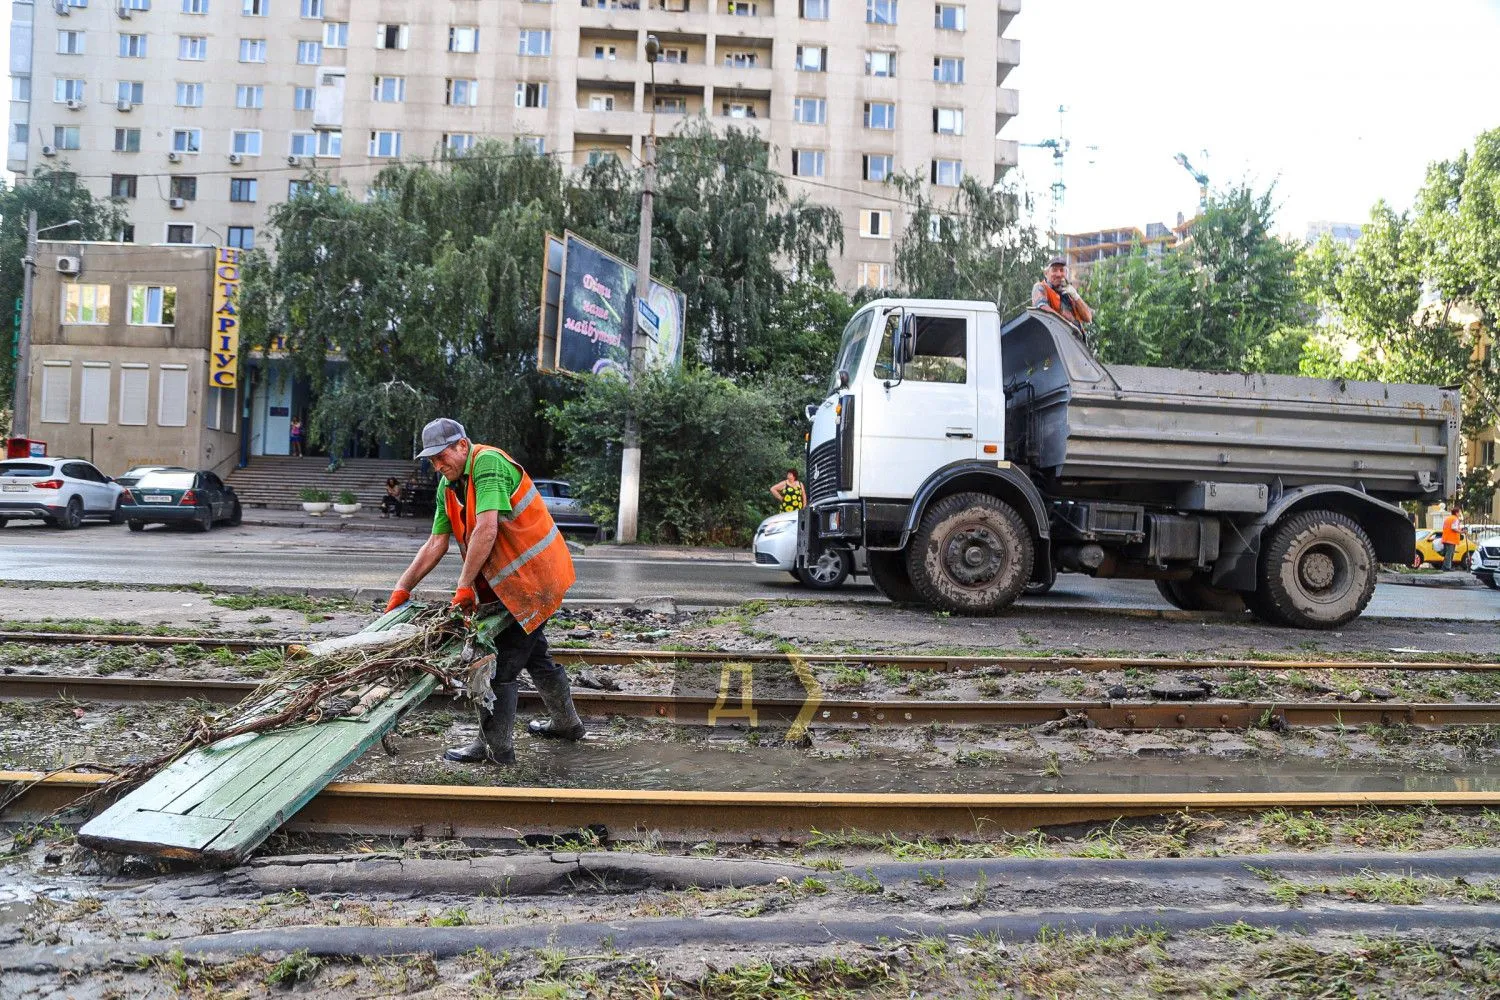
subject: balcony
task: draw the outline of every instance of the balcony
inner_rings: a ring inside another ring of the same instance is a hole
[[[997,65],[997,84],[1003,83],[1011,71],[1020,64],[1020,44],[1018,40],[1007,38],[999,38]]]
[[[711,119],[713,126],[720,131],[728,127],[733,127],[745,132],[753,132],[762,139],[769,138],[771,123],[769,116],[755,118],[727,116],[716,112]],[[723,103],[717,100],[715,105]]]
[[[1019,114],[1019,92],[1013,88],[997,88],[996,95],[996,106],[997,132],[1003,123]]]
[[[617,137],[628,146],[631,136],[648,132],[650,126],[649,115],[628,110],[606,111],[594,111],[587,108],[581,108],[575,111],[572,128],[576,134],[584,135]]]
[[[773,71],[769,68],[760,66],[751,68],[725,66],[721,64],[713,68],[711,80],[717,92],[732,91],[762,91],[769,92],[772,88],[774,77]],[[660,67],[658,67],[658,80],[660,80]]]
[[[1016,15],[1020,13],[1022,8],[1022,0],[998,0],[997,5],[998,31],[1002,36]]]
[[[998,167],[1015,167],[1018,163],[1018,155],[1019,145],[1017,140],[1000,139],[996,138],[995,161]]]
[[[647,76],[646,64],[642,61],[621,58],[616,60],[596,59],[589,57],[581,57],[577,59],[575,72],[581,88],[583,81],[604,81],[619,84],[630,84]]]

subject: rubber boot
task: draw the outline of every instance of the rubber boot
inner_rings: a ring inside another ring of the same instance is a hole
[[[528,724],[528,731],[532,736],[576,741],[584,738],[586,729],[577,713],[571,697],[571,685],[565,670],[554,665],[553,670],[532,672],[532,680],[549,714],[549,719],[533,719]]]
[[[481,709],[479,713],[479,735],[467,746],[447,749],[443,759],[461,763],[475,763],[488,762],[503,766],[513,766],[516,761],[514,747],[514,728],[519,690],[519,682],[493,684],[496,700],[493,712]]]

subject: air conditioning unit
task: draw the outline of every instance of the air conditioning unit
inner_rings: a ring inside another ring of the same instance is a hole
[[[243,155],[239,153],[233,152],[228,155],[228,162],[232,165],[240,165],[243,161]]]
[[[56,270],[59,274],[71,276],[76,276],[80,274],[82,270],[82,262],[80,257],[74,256],[59,256],[56,261]]]
[[[170,151],[167,155],[168,162],[177,163],[182,161],[182,153],[175,151]]]
[[[132,9],[122,2],[116,6],[116,12],[119,18],[127,20],[131,19],[132,15]]]
[[[71,13],[71,8],[67,0],[54,0],[53,6],[55,11],[58,16],[69,16]]]
[[[301,158],[295,155],[289,155],[286,161],[289,166],[295,167],[301,165]]]
[[[176,210],[182,210],[186,208],[187,203],[185,199],[178,197],[169,198],[169,208]]]
[[[123,112],[130,112],[133,108],[133,102],[127,99],[121,99],[123,100],[118,100],[116,106],[118,111]]]
[[[46,157],[52,157],[56,155],[57,151],[53,145],[43,145],[41,148],[41,154]]]
[[[83,110],[84,102],[77,99],[70,99],[66,101],[66,106],[68,110],[73,111]]]

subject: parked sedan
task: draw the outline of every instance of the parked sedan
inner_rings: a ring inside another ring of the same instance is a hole
[[[1500,590],[1500,532],[1481,528],[1471,562],[1471,569],[1478,579],[1492,589]]]
[[[122,487],[128,488],[133,486],[147,473],[163,470],[182,471],[190,471],[177,466],[155,465],[139,465],[131,468],[121,475],[113,478]]]
[[[10,519],[40,518],[46,523],[61,529],[78,528],[86,517],[104,517],[117,524],[122,518],[120,507],[123,490],[91,464],[80,459],[42,457],[0,461],[0,528]]]
[[[863,552],[826,548],[814,564],[800,568],[795,565],[798,537],[798,514],[794,512],[781,512],[766,518],[757,529],[752,546],[756,569],[785,571],[809,588],[824,590],[839,588],[852,574],[865,572]]]
[[[238,525],[242,517],[241,505],[233,490],[212,472],[201,471],[163,469],[144,474],[135,485],[126,490],[122,509],[130,531],[142,531],[147,523],[188,524],[203,532],[208,532],[217,521]]]
[[[534,484],[558,528],[564,533],[577,532],[588,535],[594,541],[600,540],[601,530],[595,520],[582,506],[578,499],[572,496],[570,485],[567,481],[551,479],[533,479]]]

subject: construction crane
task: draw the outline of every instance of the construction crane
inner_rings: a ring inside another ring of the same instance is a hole
[[[1051,205],[1049,215],[1049,228],[1054,240],[1060,243],[1061,237],[1058,229],[1060,208],[1063,202],[1066,188],[1064,181],[1064,156],[1070,148],[1070,141],[1064,136],[1063,117],[1067,109],[1063,104],[1057,107],[1059,118],[1058,136],[1037,142],[1019,143],[1022,147],[1051,149],[1054,167],[1054,180],[1050,186],[1051,196]]]
[[[1184,153],[1178,153],[1174,158],[1175,162],[1184,168],[1197,182],[1199,186],[1199,203],[1198,210],[1200,214],[1206,212],[1208,204],[1208,190],[1209,180],[1208,176],[1195,168]]]

